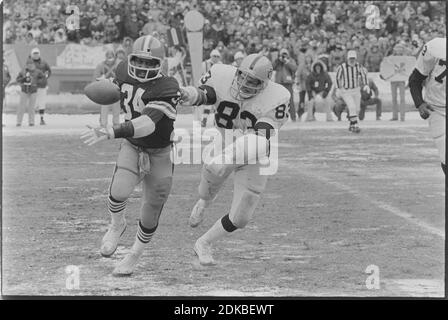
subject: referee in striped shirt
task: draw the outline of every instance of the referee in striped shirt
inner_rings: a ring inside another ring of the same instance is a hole
[[[361,86],[368,94],[370,91],[367,80],[367,74],[365,69],[357,61],[357,53],[353,50],[349,50],[347,56],[347,61],[338,66],[336,73],[336,85],[339,90],[341,98],[343,99],[347,106],[349,111],[349,119],[350,123],[349,130],[354,133],[359,133],[360,129],[358,125],[358,113],[360,109],[361,95]]]

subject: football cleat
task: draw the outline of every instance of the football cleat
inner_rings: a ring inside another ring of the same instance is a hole
[[[114,254],[117,248],[119,240],[125,231],[127,226],[126,223],[122,223],[124,224],[117,225],[111,224],[108,231],[107,232],[103,237],[100,252],[103,257],[109,257]]]
[[[118,263],[113,271],[113,276],[129,276],[132,274],[139,259],[140,255],[137,254],[133,252],[128,253],[125,258]]]
[[[204,218],[205,209],[208,205],[208,204],[205,200],[201,199],[199,199],[192,210],[189,220],[189,225],[193,228],[197,227],[203,220]]]
[[[212,248],[210,244],[204,241],[203,241],[199,238],[196,242],[194,247],[194,251],[198,257],[200,264],[206,266],[216,265],[216,263],[212,255]]]
[[[359,127],[355,124],[349,126],[349,131],[353,132],[354,133],[359,133],[361,131]]]

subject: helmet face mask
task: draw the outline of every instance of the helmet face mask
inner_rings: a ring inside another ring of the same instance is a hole
[[[140,55],[130,54],[128,58],[129,73],[131,77],[143,82],[148,81],[154,79],[159,75],[161,68],[162,63],[161,59],[154,57],[144,57]]]
[[[272,72],[272,65],[269,60],[265,57],[260,56],[256,54],[251,54],[243,59],[240,66],[237,70],[234,77],[230,90],[232,97],[237,100],[242,100],[252,98],[261,92],[267,85],[270,79]]]
[[[128,75],[141,82],[145,82],[161,77],[162,63],[165,57],[164,49],[159,40],[151,36],[144,36],[137,39],[134,43],[132,53],[128,57]]]
[[[235,77],[232,83],[231,90],[233,97],[238,100],[248,99],[255,96],[265,88],[265,84],[264,81],[248,73],[238,69],[236,72]]]

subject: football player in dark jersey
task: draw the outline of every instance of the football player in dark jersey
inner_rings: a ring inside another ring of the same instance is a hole
[[[179,84],[175,78],[163,75],[161,69],[165,55],[163,46],[159,40],[152,36],[147,35],[139,38],[134,42],[132,52],[128,57],[127,61],[122,61],[117,67],[114,83],[119,86],[121,107],[125,114],[125,122],[104,128],[90,128],[81,137],[86,144],[93,145],[101,140],[123,138],[111,183],[109,188],[108,207],[112,222],[102,241],[101,254],[106,257],[110,257],[115,251],[121,236],[126,228],[126,221],[124,213],[128,199],[138,183],[143,182],[143,191],[141,213],[136,238],[129,254],[115,267],[113,274],[117,276],[130,275],[134,270],[139,258],[156,230],[161,212],[170,192],[172,183],[173,166],[170,155],[172,145],[171,136],[176,115],[176,110],[180,97]]]

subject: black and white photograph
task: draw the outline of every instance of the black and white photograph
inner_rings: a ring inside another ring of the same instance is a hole
[[[266,299],[263,303],[222,305],[218,308],[179,306],[168,312],[174,316],[213,318],[223,314],[270,315],[276,299],[383,299],[446,298],[445,211],[446,134],[446,1],[359,1],[187,0],[2,0],[3,50],[1,212],[1,299],[65,298],[162,299]]]

